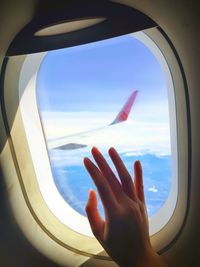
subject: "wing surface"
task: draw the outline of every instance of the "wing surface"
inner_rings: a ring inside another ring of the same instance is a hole
[[[75,138],[79,139],[83,136],[84,137],[90,133],[96,131],[100,130],[105,129],[105,127],[114,125],[115,124],[121,123],[127,120],[133,105],[137,96],[138,92],[137,90],[136,90],[132,92],[132,93],[114,120],[108,125],[100,128],[94,129],[88,131],[82,132],[75,134],[66,136],[51,140],[47,141],[49,150],[50,149],[69,150],[79,149],[82,148],[87,147],[87,145],[73,142],[70,142]]]

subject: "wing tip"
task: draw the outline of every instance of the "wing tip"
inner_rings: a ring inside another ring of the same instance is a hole
[[[136,98],[139,91],[140,90],[134,90],[129,97],[125,104],[116,117],[113,122],[108,125],[111,125],[116,124],[127,120],[130,112],[134,103]]]

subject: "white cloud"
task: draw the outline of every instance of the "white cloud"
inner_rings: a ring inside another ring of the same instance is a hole
[[[47,140],[57,140],[60,136],[65,136],[65,143],[74,143],[87,145],[87,147],[73,150],[67,150],[63,151],[59,150],[52,150],[51,155],[54,160],[54,164],[63,165],[81,165],[84,156],[90,156],[90,150],[92,146],[97,146],[106,155],[109,147],[113,146],[117,149],[119,153],[124,153],[126,156],[141,155],[148,153],[155,154],[159,156],[171,154],[170,141],[170,131],[168,122],[164,121],[165,122],[154,120],[153,122],[141,120],[131,117],[125,122],[110,126],[107,125],[114,119],[113,113],[107,112],[98,113],[80,112],[75,113],[71,112],[65,113],[61,112],[57,113],[49,112],[42,113],[44,128]],[[102,128],[98,130],[93,130],[96,128]],[[81,133],[87,131],[89,132]],[[79,133],[83,134],[77,135]]]
[[[155,193],[159,192],[158,191],[158,188],[157,190],[155,186],[151,186],[153,187],[149,187],[148,190],[149,191]]]

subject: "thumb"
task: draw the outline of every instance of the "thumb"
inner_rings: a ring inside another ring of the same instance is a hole
[[[90,189],[88,201],[85,208],[87,215],[92,231],[94,235],[97,239],[102,241],[103,239],[104,227],[105,223],[102,219],[97,207],[97,197],[95,191],[92,189]]]

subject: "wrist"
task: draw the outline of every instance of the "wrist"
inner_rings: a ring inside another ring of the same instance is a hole
[[[152,250],[153,251],[149,251],[139,258],[137,262],[129,262],[131,263],[127,265],[127,263],[124,265],[120,265],[120,267],[169,267],[159,255]]]
[[[151,251],[144,261],[140,263],[135,267],[168,267],[167,263],[162,259],[162,257],[155,252],[153,251]]]

